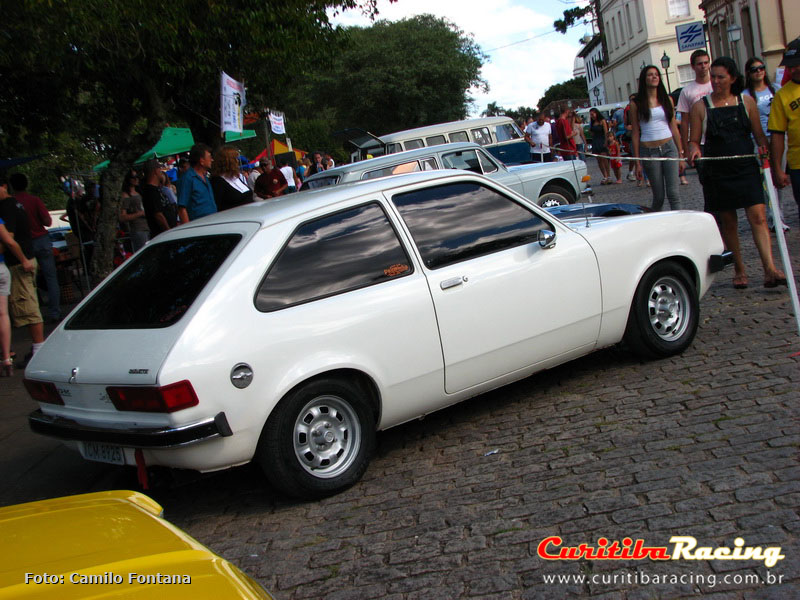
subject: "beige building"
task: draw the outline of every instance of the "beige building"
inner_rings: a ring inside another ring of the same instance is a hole
[[[770,77],[774,79],[786,44],[800,35],[800,3],[796,0],[704,0],[700,6],[707,21],[712,57],[725,55],[733,57],[742,70],[748,58],[758,56],[765,60]]]
[[[601,70],[607,103],[625,103],[631,93],[635,93],[638,86],[638,77],[643,66],[651,64],[661,68],[667,90],[674,90],[695,79],[689,63],[691,51],[679,52],[675,26],[703,20],[704,16],[696,0],[599,0],[599,18],[604,35],[608,61]],[[665,56],[669,58],[669,66],[664,74],[661,61]]]

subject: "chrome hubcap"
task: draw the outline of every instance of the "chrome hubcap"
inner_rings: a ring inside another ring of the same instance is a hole
[[[326,478],[336,477],[348,468],[356,457],[360,444],[360,425],[356,414],[347,402],[337,396],[320,396],[309,402],[300,412],[294,426],[294,448],[297,459],[305,470],[317,477]]]
[[[681,337],[687,329],[689,324],[689,314],[690,308],[688,300],[688,293],[684,285],[678,280],[672,277],[663,277],[654,284],[649,295],[648,304],[648,314],[652,329],[663,341],[673,341]]]

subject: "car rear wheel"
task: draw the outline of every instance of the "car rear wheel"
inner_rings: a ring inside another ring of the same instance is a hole
[[[319,498],[337,493],[353,485],[364,475],[375,446],[375,427],[372,408],[364,392],[355,384],[347,380],[331,378],[321,378],[312,381],[289,393],[273,411],[265,425],[257,452],[257,459],[272,485],[291,496],[306,498]]]
[[[558,185],[552,184],[545,187],[538,199],[537,204],[544,208],[570,204],[573,200],[573,194],[567,189]]]
[[[699,302],[694,282],[684,268],[675,262],[668,261],[654,265],[648,270],[638,285],[631,308],[625,334],[625,340],[636,353],[651,358],[663,358],[681,353],[690,345],[695,336],[699,320]]]

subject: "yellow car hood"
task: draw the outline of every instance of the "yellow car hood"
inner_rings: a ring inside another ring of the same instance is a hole
[[[146,495],[130,491],[109,491],[40,501],[0,508],[0,599],[13,598],[81,599],[104,598],[143,599],[221,598],[262,599],[271,597],[260,586],[228,562],[161,517],[162,507]]]

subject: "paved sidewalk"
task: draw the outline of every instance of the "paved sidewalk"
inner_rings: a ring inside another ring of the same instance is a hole
[[[701,302],[701,324],[695,343],[681,357],[644,363],[621,348],[608,349],[378,435],[379,450],[363,481],[337,497],[301,504],[275,495],[253,465],[160,485],[150,493],[165,506],[167,517],[261,581],[279,599],[553,598],[582,597],[625,599],[706,597],[715,599],[798,598],[800,594],[800,359],[790,357],[800,346],[786,288],[764,289],[758,260],[746,222],[739,228],[752,287],[734,291],[729,268]],[[24,417],[35,406],[24,394],[19,373],[11,381],[0,379],[0,407],[6,417],[0,425],[0,505],[71,493],[136,485],[133,471],[88,463],[56,442],[29,433]],[[785,558],[769,569],[762,561],[606,561],[602,560],[546,561],[536,555],[541,540],[558,535],[565,546],[598,545],[598,539],[642,538],[647,546],[668,546],[671,536],[694,536],[700,546],[733,548],[735,538],[742,537],[746,546],[780,546]],[[595,187],[597,201],[650,203],[650,190],[628,183]],[[795,274],[800,276],[800,226],[796,206],[787,193],[785,202]],[[680,186],[688,208],[702,208],[701,189],[692,171],[689,186]],[[24,355],[23,332],[15,330],[15,350]],[[570,581],[547,583],[549,575],[571,577]],[[589,160],[591,175],[599,182],[596,161]],[[651,582],[658,577],[676,582]]]

